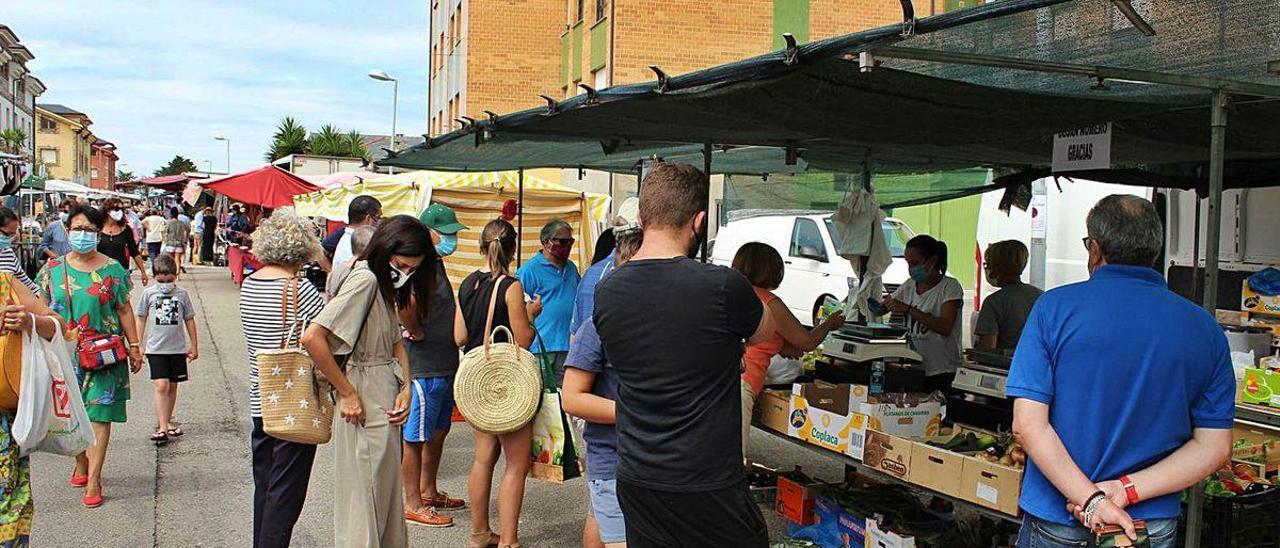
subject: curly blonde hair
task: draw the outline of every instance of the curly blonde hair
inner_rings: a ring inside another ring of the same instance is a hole
[[[312,221],[298,216],[291,206],[275,210],[268,218],[261,221],[260,225],[252,234],[252,251],[257,258],[268,265],[299,266],[309,262],[315,258],[319,250],[319,241],[316,235],[316,227]]]

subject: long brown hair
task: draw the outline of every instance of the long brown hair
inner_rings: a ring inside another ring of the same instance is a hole
[[[514,258],[517,242],[516,232],[514,227],[506,220],[499,218],[486,224],[481,234],[480,241],[480,252],[486,259],[493,278],[501,275],[511,276],[510,265]]]

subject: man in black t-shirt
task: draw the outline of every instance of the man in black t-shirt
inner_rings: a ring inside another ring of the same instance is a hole
[[[771,323],[748,281],[734,270],[691,260],[707,221],[708,177],[685,164],[660,164],[643,180],[639,217],[646,239],[636,256],[601,282],[597,290],[593,319],[606,353],[618,376],[617,423],[620,457],[616,471],[618,498],[625,518],[628,547],[712,546],[765,547],[769,536],[759,509],[750,497],[742,466],[740,392],[741,359],[745,343],[763,340],[772,333]]]

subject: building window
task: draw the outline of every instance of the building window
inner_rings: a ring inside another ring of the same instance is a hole
[[[575,23],[583,21],[584,17],[584,8],[585,0],[575,0],[576,4],[576,8],[574,21]]]
[[[40,118],[40,132],[55,133],[57,132],[57,123],[52,119],[48,117],[42,116]]]
[[[602,68],[592,72],[593,85],[597,90],[605,88],[609,86],[608,75],[608,69]]]
[[[461,3],[455,9],[452,19],[454,22],[453,45],[455,46],[460,44],[462,40],[461,26],[463,23],[461,10],[462,12]]]
[[[95,180],[99,178],[99,170],[96,168],[91,168],[90,173],[90,177]]]
[[[58,158],[58,150],[54,148],[40,148],[40,159],[41,163],[52,166],[56,166],[59,165]]]
[[[607,0],[596,0],[596,21],[598,22],[602,20],[606,17]]]

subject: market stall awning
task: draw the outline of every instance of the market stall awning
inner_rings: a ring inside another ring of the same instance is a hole
[[[179,175],[160,176],[141,179],[130,182],[130,184],[138,184],[158,188],[167,191],[181,191],[191,179],[186,175],[179,174]]]
[[[713,144],[712,170],[719,173],[842,172],[924,172],[989,166],[1014,171],[1049,170],[1054,133],[1113,122],[1111,173],[1081,173],[1080,177],[1138,184],[1161,180],[1184,188],[1205,186],[1204,164],[1209,156],[1210,84],[1223,87],[1241,99],[1233,102],[1226,158],[1229,185],[1242,186],[1230,173],[1247,173],[1251,181],[1280,177],[1280,132],[1273,130],[1280,121],[1280,88],[1266,61],[1280,58],[1280,41],[1260,39],[1280,27],[1280,12],[1264,0],[1156,2],[1146,15],[1158,34],[1145,37],[1106,0],[1006,0],[917,20],[912,34],[904,38],[902,26],[885,27],[817,42],[679,76],[597,90],[550,105],[478,121],[378,163],[402,168],[473,171],[530,167],[579,167],[630,171],[638,160],[655,157],[701,163],[704,144]],[[1134,83],[1143,74],[1189,84]],[[1018,69],[1019,61],[1037,70]]]
[[[316,186],[299,177],[272,165],[268,165],[250,171],[201,182],[202,186],[207,190],[224,195],[233,200],[248,204],[271,208],[276,208],[293,205],[293,197],[319,190]]]

